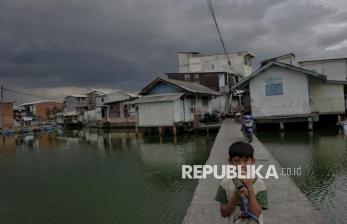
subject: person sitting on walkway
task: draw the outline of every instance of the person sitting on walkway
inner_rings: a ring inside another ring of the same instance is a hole
[[[234,223],[251,224],[256,223],[263,224],[263,220],[262,211],[268,209],[266,184],[265,186],[264,181],[258,178],[254,179],[239,179],[236,178],[232,179],[223,179],[219,187],[215,198],[220,204],[220,212],[222,217],[229,217],[229,223]],[[239,141],[232,144],[229,148],[229,164],[237,166],[241,166],[243,172],[247,169],[247,165],[255,165],[254,150],[251,144]]]

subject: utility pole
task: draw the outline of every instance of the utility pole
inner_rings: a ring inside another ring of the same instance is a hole
[[[4,89],[2,85],[1,87],[1,128],[3,133],[4,129],[4,93],[3,95]]]

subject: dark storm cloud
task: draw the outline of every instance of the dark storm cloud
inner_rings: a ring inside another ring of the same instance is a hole
[[[30,88],[41,87],[58,87],[65,86],[121,88],[140,88],[151,79],[163,73],[177,71],[176,52],[181,51],[222,52],[205,0],[194,1],[130,0],[54,0],[33,0],[29,1],[13,0],[1,0],[0,5],[0,80],[5,84]],[[214,2],[216,12],[227,47],[231,51],[249,50],[257,54],[256,63],[265,58],[288,52],[293,52],[304,57],[313,57],[318,55],[333,54],[325,51],[326,47],[345,41],[346,33],[344,29],[325,33],[323,27],[345,21],[346,14],[323,4],[315,4],[302,1],[276,0],[219,0]],[[343,54],[343,50],[339,49],[333,53]]]

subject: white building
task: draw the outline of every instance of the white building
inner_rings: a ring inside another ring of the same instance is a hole
[[[103,115],[105,119],[109,124],[111,126],[135,126],[136,122],[136,109],[133,101],[139,97],[138,93],[121,90],[119,90],[114,92],[107,94],[104,100],[103,111]],[[99,100],[97,97],[97,101]]]
[[[299,67],[300,67],[299,63],[297,62],[296,57],[294,53],[290,53],[286,54],[272,58],[265,60],[261,62],[261,66],[262,66],[270,62],[275,61],[281,62],[287,64],[293,65]]]
[[[100,105],[97,105],[96,98],[100,96],[106,96],[107,94],[107,92],[94,90],[95,91],[92,91],[86,94],[87,98],[88,110],[93,110],[97,108],[97,106],[103,106],[99,104],[101,103],[99,101],[98,104]]]
[[[322,74],[326,76],[328,80],[343,81],[347,81],[347,58],[336,58],[334,59],[310,60],[311,61],[300,61],[299,63],[301,67],[307,69],[312,70],[318,73]]]
[[[167,73],[169,79],[174,79],[182,81],[193,82],[198,83],[221,93],[221,96],[213,100],[212,104],[213,106],[213,110],[222,113],[228,114],[235,110],[238,110],[238,102],[236,97],[233,97],[232,87],[242,79],[252,73],[252,60],[255,56],[254,54],[248,51],[233,53],[226,54],[222,53],[216,54],[203,54],[196,52],[178,52],[178,73]]]
[[[105,94],[96,95],[95,98],[95,108],[99,108],[103,107],[106,101],[108,96],[111,93],[103,93]]]
[[[212,98],[221,94],[197,83],[186,82],[158,77],[146,86],[139,94],[143,96],[133,102],[137,107],[137,125],[140,127],[151,127],[174,126],[194,121],[197,117],[199,115],[205,114],[206,112],[210,112],[209,105]]]
[[[347,58],[335,58],[331,59],[314,60],[304,61],[300,61],[299,63],[301,67],[307,69],[312,70],[318,73],[325,75],[329,81],[337,83],[343,83],[345,87],[344,88],[344,89],[345,104],[347,108]]]
[[[223,53],[215,54],[203,54],[196,52],[178,52],[178,61],[179,73],[187,73],[210,72],[225,72],[243,77],[245,77],[252,73],[252,60],[255,56],[252,52],[244,51],[246,52],[230,53],[227,55]],[[227,63],[229,58],[230,63],[231,64]]]
[[[65,111],[66,113],[73,112],[82,112],[88,109],[87,95],[78,95],[74,94],[76,95],[70,95],[66,97],[65,98]]]
[[[345,113],[344,91],[344,87],[343,83],[327,80],[327,77],[316,72],[274,60],[266,63],[256,71],[234,86],[234,89],[244,89],[249,90],[252,114],[256,120],[266,120],[269,122],[276,122],[276,119],[282,119],[282,121],[297,120],[300,118],[307,121],[307,118],[318,117],[314,115],[320,115],[333,114],[340,115]]]
[[[315,60],[297,61],[293,53],[290,53],[263,61],[262,65],[272,61],[278,61],[284,63],[289,64],[309,70],[313,71],[319,74],[325,75],[327,79],[328,83],[333,84],[333,83],[338,84],[344,84],[344,94],[345,104],[347,107],[347,87],[346,89],[347,83],[347,58],[341,58],[321,59]],[[334,90],[330,90],[329,92],[334,92]]]

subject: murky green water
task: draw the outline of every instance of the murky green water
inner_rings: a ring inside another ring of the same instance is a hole
[[[69,137],[58,136],[53,134],[47,135],[20,137],[7,137],[0,142],[0,211],[1,223],[21,224],[30,223],[34,224],[63,223],[89,223],[93,224],[102,223],[122,223],[126,224],[137,223],[180,223],[191,200],[197,181],[181,180],[181,164],[203,164],[208,156],[216,135],[203,135],[179,136],[176,140],[172,138],[164,139],[157,137],[136,138],[133,133],[119,133],[101,134],[85,132],[77,132]]]
[[[257,135],[264,144],[272,153],[276,159],[280,162],[283,167],[302,167],[302,176],[293,177],[294,180],[307,197],[310,199],[314,206],[320,210],[327,223],[331,223],[342,224],[346,223],[347,217],[347,136],[342,135],[336,130],[331,130],[326,130],[315,131],[313,135],[306,131],[298,132],[287,132],[283,133],[267,132],[259,132]]]

